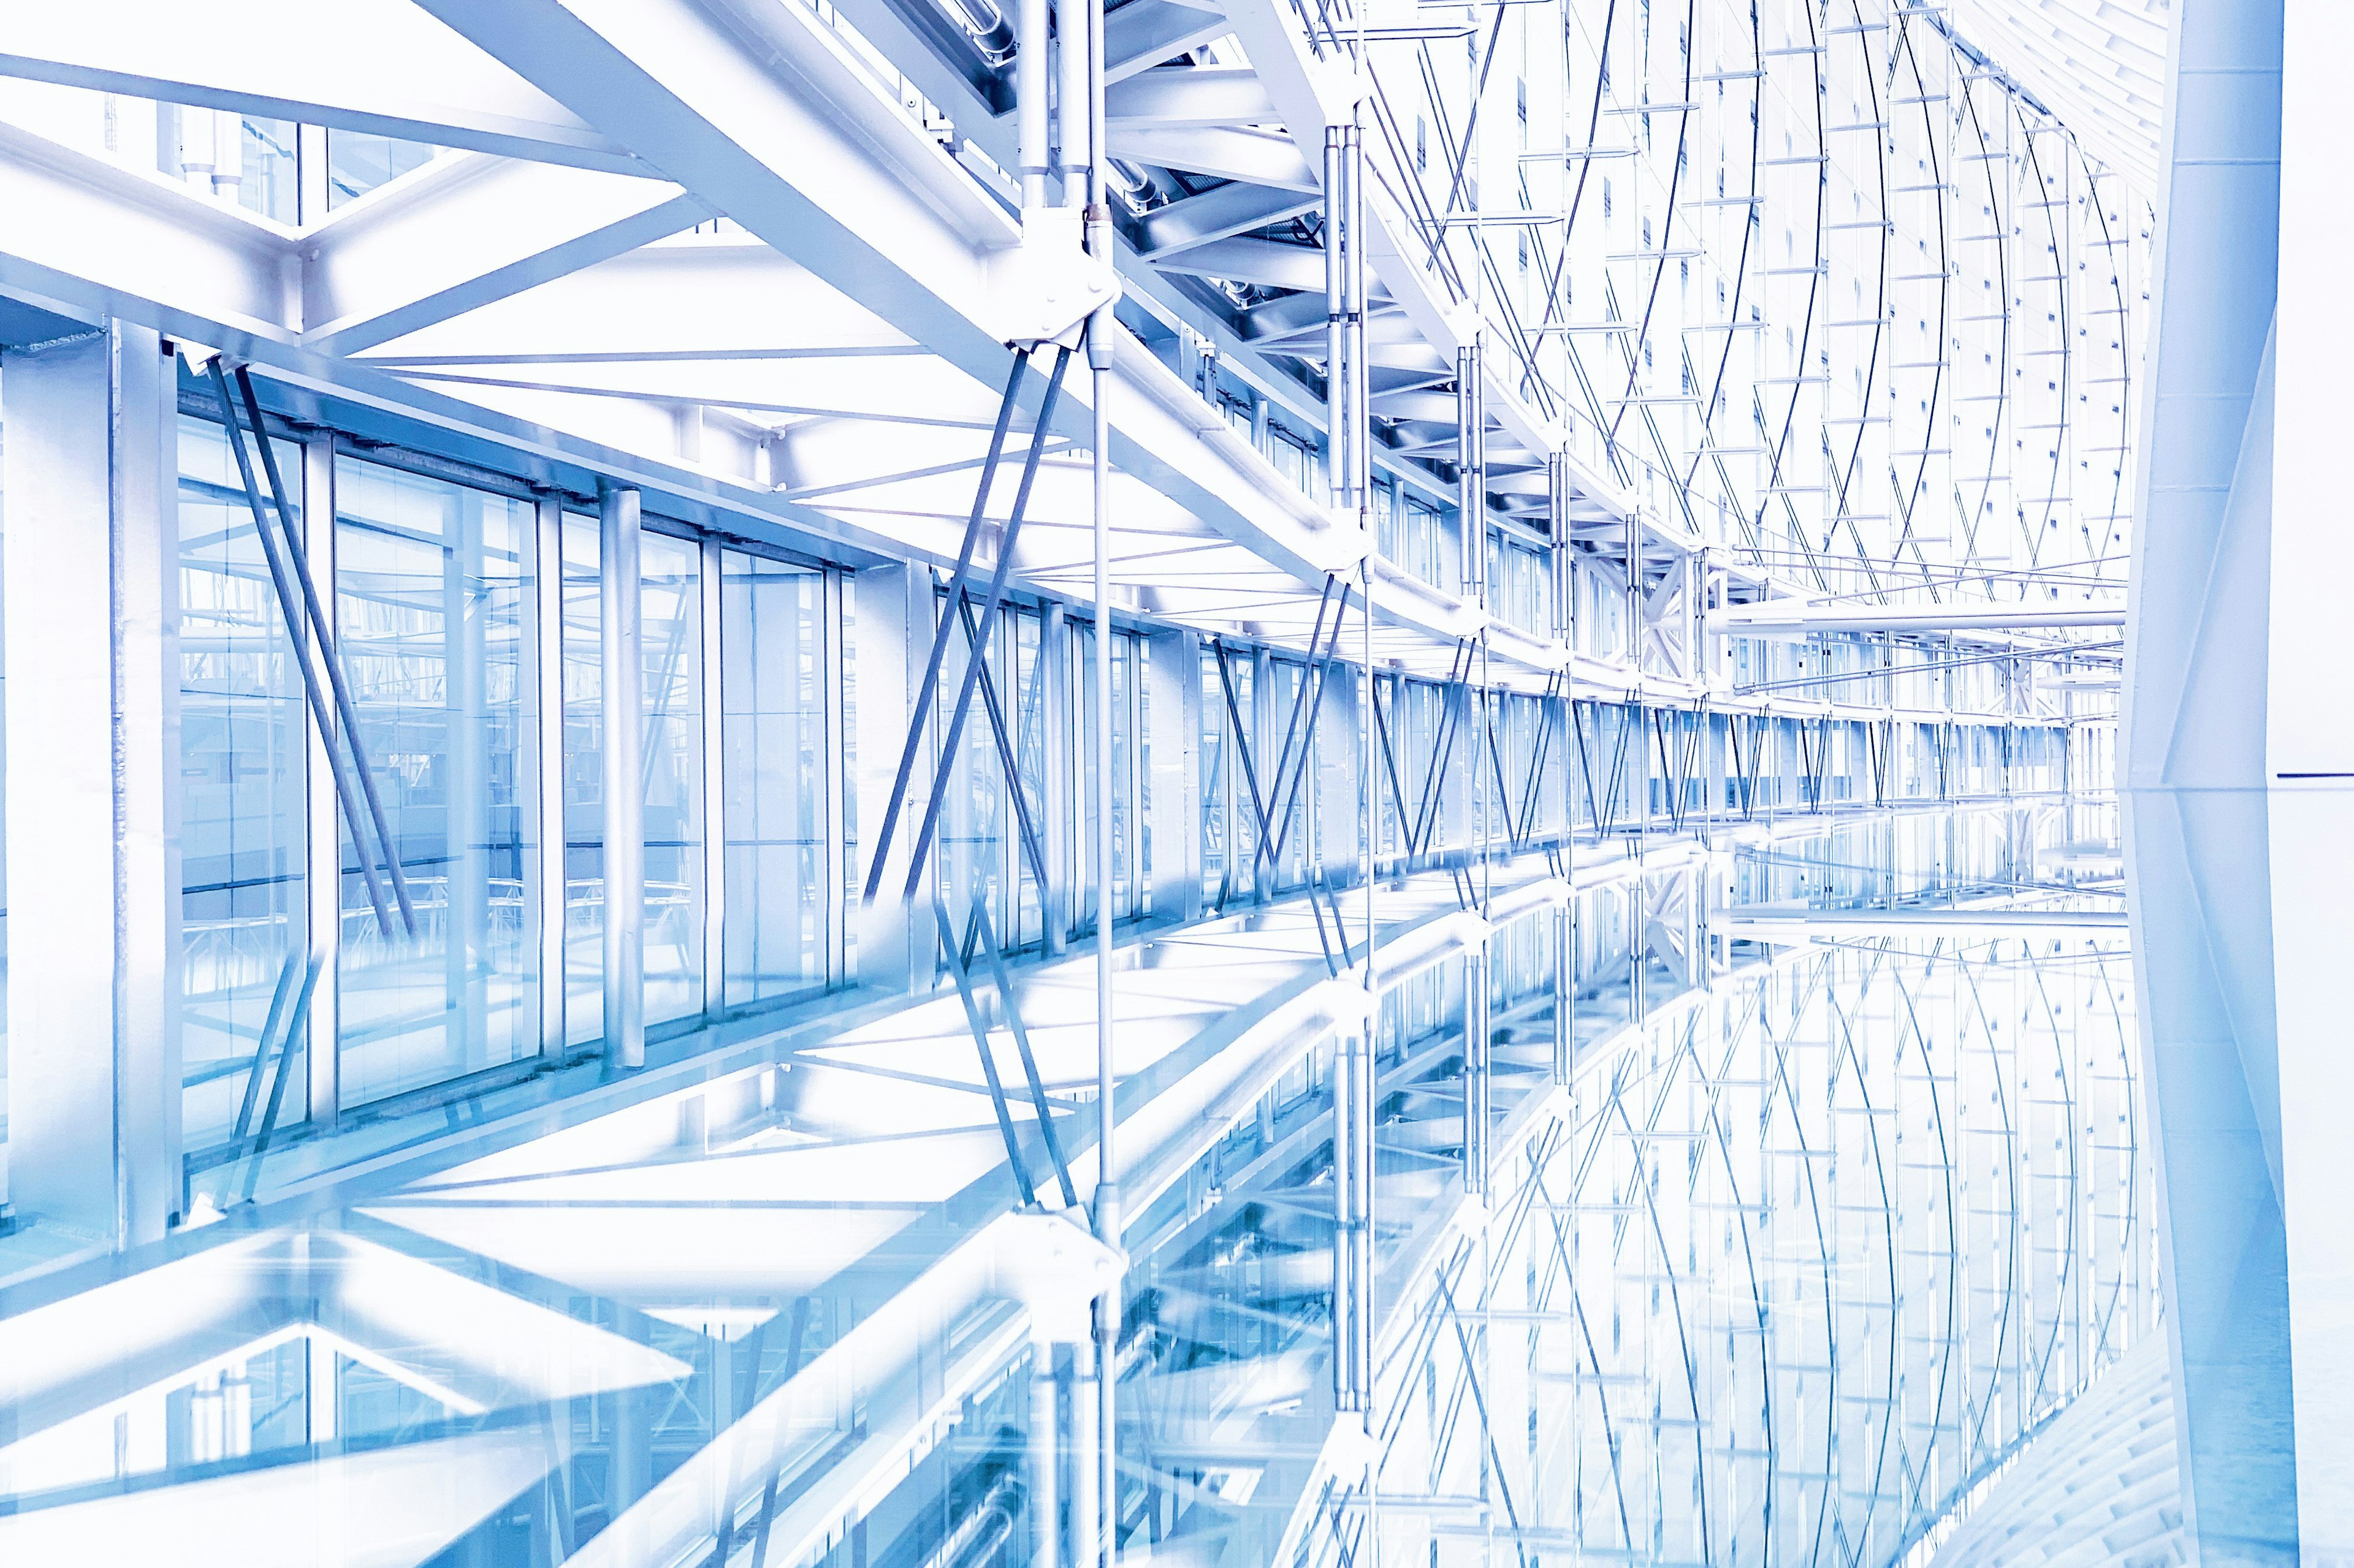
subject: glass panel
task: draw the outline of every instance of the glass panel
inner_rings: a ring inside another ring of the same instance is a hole
[[[1257,753],[1261,789],[1266,794],[1273,851],[1267,864],[1275,886],[1293,886],[1304,877],[1309,848],[1316,832],[1314,791],[1305,780],[1314,772],[1315,747],[1310,731],[1311,715],[1299,703],[1307,673],[1303,666],[1279,659],[1269,661],[1267,670],[1272,723]],[[1287,743],[1294,755],[1288,759],[1284,755]]]
[[[1222,886],[1228,876],[1227,843],[1229,813],[1226,797],[1226,715],[1216,653],[1205,647],[1201,653],[1200,688],[1203,694],[1195,736],[1201,805],[1202,871],[1205,891]]]
[[[328,204],[331,210],[428,163],[441,150],[429,144],[370,133],[331,128],[326,132],[329,162]]]
[[[824,883],[825,766],[823,577],[814,571],[730,550],[723,556],[721,625],[725,824],[726,834],[725,1001],[733,1007],[824,984],[826,978],[828,898]]]
[[[1115,631],[1111,644],[1111,919],[1119,921],[1147,912],[1149,870],[1135,838],[1141,778],[1149,772],[1149,759],[1135,743],[1144,714],[1144,640],[1129,631]],[[1071,655],[1079,664],[1070,688],[1079,710],[1071,715],[1071,735],[1078,737],[1078,755],[1070,763],[1079,789],[1072,813],[1079,828],[1080,895],[1070,930],[1091,930],[1095,918],[1095,625],[1071,623]],[[1243,659],[1233,659],[1236,675],[1243,673]]]
[[[1242,739],[1249,744],[1250,762],[1246,766],[1243,745],[1234,745],[1231,766],[1226,769],[1224,803],[1231,844],[1227,870],[1220,885],[1220,903],[1232,896],[1247,895],[1257,885],[1258,843],[1257,800],[1262,800],[1269,780],[1257,772],[1261,749],[1250,736],[1255,704],[1256,662],[1246,652],[1229,650],[1226,656],[1224,681],[1231,683],[1231,693],[1221,687],[1216,692],[1228,740],[1235,738],[1235,720],[1238,714]],[[1254,779],[1260,796],[1254,800]]]
[[[248,118],[241,120],[239,199],[243,207],[292,228],[300,219],[296,123],[288,120]]]
[[[515,501],[342,457],[336,468],[338,634],[362,734],[416,909],[417,930],[387,939],[377,926],[346,834],[340,963],[342,1101],[346,1107],[491,1067],[536,1052],[534,955],[524,891],[532,819],[521,789],[532,709],[524,645],[531,569],[525,554],[533,508]]]
[[[178,441],[183,977],[183,1148],[197,1151],[228,1140],[243,1112],[248,1134],[260,1130],[270,1083],[286,1077],[278,1123],[300,1121],[307,1109],[300,1035],[287,1053],[289,994],[299,991],[304,932],[304,698],[286,626],[223,428],[184,418]],[[257,1083],[254,1069],[272,1012],[270,1049],[283,1057]],[[281,441],[277,461],[291,482],[302,473],[301,450]]]
[[[1128,717],[1129,743],[1125,748],[1123,777],[1129,791],[1129,831],[1123,836],[1125,888],[1123,914],[1139,918],[1151,914],[1151,813],[1150,750],[1150,640],[1140,635],[1129,634],[1122,637],[1123,666],[1130,699],[1119,709]]]
[[[984,897],[991,929],[1002,947],[1011,939],[1003,891],[1018,833],[983,696],[977,686],[967,706],[954,757],[947,758],[948,782],[944,789],[928,873],[961,935],[975,896]],[[948,620],[938,698],[931,715],[934,747],[946,747],[968,667],[968,641],[954,615]],[[1002,609],[991,634],[988,670],[1002,701],[1006,691],[1005,617]],[[927,795],[919,788],[907,826],[911,832],[920,832]],[[938,591],[933,599],[936,614],[948,611],[949,596]],[[975,607],[972,623],[978,628],[980,610]]]
[[[1140,716],[1140,640],[1127,632],[1116,632],[1112,657],[1113,770],[1112,812],[1114,920],[1139,914],[1135,855],[1131,849],[1138,776],[1145,759],[1131,747]],[[1094,627],[1076,622],[1071,623],[1071,643],[1077,666],[1072,688],[1076,707],[1071,728],[1079,750],[1071,766],[1078,786],[1073,811],[1081,832],[1076,856],[1080,875],[1071,927],[1073,933],[1092,928],[1095,902],[1098,795],[1097,778]]]
[[[1043,858],[1051,853],[1045,843],[1046,662],[1043,655],[1043,617],[1035,610],[1017,608],[1013,613],[1015,714],[1011,720],[1020,779]],[[1019,891],[1018,943],[1030,944],[1044,940],[1042,893],[1026,853],[1016,846],[1014,881]]]
[[[599,568],[601,544],[597,520],[566,517],[562,532],[562,667],[564,715],[564,803],[566,842],[565,945],[566,1038],[568,1045],[593,1042],[602,1038],[603,832],[601,610]]]
[[[650,1025],[703,1011],[703,772],[700,553],[696,544],[647,532],[641,544],[641,606],[643,668],[645,891],[644,928],[645,1019]]]

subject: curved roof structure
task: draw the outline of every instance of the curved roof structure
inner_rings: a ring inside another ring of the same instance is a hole
[[[1952,28],[2047,106],[2087,149],[2122,171],[2145,196],[2156,188],[2171,0],[1955,0],[1950,12]]]

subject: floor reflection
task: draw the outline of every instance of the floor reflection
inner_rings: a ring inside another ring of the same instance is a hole
[[[1148,939],[1123,952],[1119,1060],[1128,1209],[1115,1508],[1129,1553],[1209,1565],[1384,1560],[1898,1563],[1947,1538],[2087,1386],[2153,1342],[2157,1276],[2113,812],[2055,803],[1753,827],[1712,839],[1614,840],[1378,888],[1384,994],[1373,1040],[1374,1424],[1353,1442],[1333,1421],[1335,1041],[1362,1017],[1338,939],[1363,906],[1276,905]],[[118,1560],[168,1544],[180,1563],[864,1564],[949,1568],[1033,1561],[1091,1506],[1093,1396],[1083,1302],[1119,1263],[1063,1214],[1019,1212],[1015,1160],[1052,1206],[1060,1160],[1083,1193],[1094,1183],[1092,959],[1062,959],[755,1053],[698,1082],[453,1139],[439,1162],[229,1217],[131,1269],[18,1286],[0,1305],[0,1558]]]

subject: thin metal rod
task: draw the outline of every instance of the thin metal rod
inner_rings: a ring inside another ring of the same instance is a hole
[[[1322,704],[1322,696],[1349,600],[1350,588],[1343,582],[1331,635],[1321,658],[1302,670],[1302,693],[1313,683],[1315,694],[1307,710],[1307,723],[1293,767],[1291,784],[1284,798],[1283,816],[1278,828],[1271,858],[1279,874],[1281,853],[1288,843],[1288,829],[1294,818]]]
[[[1115,1135],[1117,1128],[1112,910],[1111,651],[1112,621],[1110,598],[1111,510],[1110,431],[1108,410],[1118,326],[1110,305],[1104,305],[1088,322],[1086,337],[1091,374],[1094,587],[1097,620],[1097,769],[1103,790],[1098,851],[1097,970],[1097,1178],[1092,1221],[1098,1242],[1125,1260]],[[1117,1407],[1119,1337],[1123,1320],[1121,1276],[1117,1271],[1096,1300],[1093,1325],[1097,1367],[1096,1518],[1088,1521],[1099,1568],[1117,1568],[1119,1517]],[[1076,0],[1084,8],[1087,36],[1086,98],[1087,167],[1085,231],[1087,249],[1095,261],[1108,267],[1115,260],[1111,221],[1107,204],[1106,0]]]
[[[1060,349],[1050,375],[1009,517],[998,546],[997,558],[974,635],[976,647],[985,647],[1003,602],[1016,547],[1072,351]],[[977,657],[970,659],[942,744],[926,810],[911,855],[904,896],[913,900],[920,885],[926,860],[946,798],[949,775],[948,760],[955,756],[970,707],[982,661]],[[944,610],[940,641],[945,641],[946,614]],[[952,595],[962,591],[960,583],[951,588]],[[917,733],[911,731],[911,747]]]
[[[1269,829],[1268,810],[1261,795],[1229,668],[1227,652],[1221,640],[1213,638],[1213,645],[1242,769],[1249,789],[1254,814],[1258,829],[1257,838],[1263,840]]]
[[[972,991],[968,970],[970,954],[979,930],[980,902],[975,900],[973,920],[969,921],[966,940],[960,947],[944,905],[937,896],[933,902],[940,940],[949,957],[951,972],[971,1033],[975,1041],[984,1078],[1006,1150],[1009,1164],[1025,1207],[1035,1206],[1036,1197],[990,1043],[988,1023]]]
[[[942,609],[922,681],[873,854],[864,898],[870,903],[878,895],[889,849],[937,691],[946,648],[949,617],[960,598],[977,545],[987,503],[1029,359],[1027,352],[1015,354],[986,456],[981,469],[973,503],[949,590],[949,605]],[[1033,441],[1033,450],[1044,437],[1044,419]]]
[[[264,1118],[248,1162],[242,1194],[243,1201],[251,1202],[257,1191],[262,1160],[272,1138],[281,1112],[289,1075],[288,1067],[295,1041],[301,1037],[323,967],[322,956],[314,952],[306,964],[304,980],[290,1018],[280,1052],[270,1094]]]
[[[1555,722],[1556,694],[1563,673],[1556,672],[1548,678],[1546,690],[1540,700],[1540,718],[1522,794],[1522,803],[1515,842],[1525,842],[1532,835],[1540,798],[1539,789],[1543,765],[1549,754],[1551,735]]]
[[[1335,1360],[1347,1367],[1348,1406],[1364,1415],[1369,1432],[1374,1379],[1373,1351],[1375,1308],[1373,1251],[1374,1058],[1381,1009],[1377,965],[1376,874],[1378,808],[1373,762],[1377,736],[1403,820],[1405,804],[1380,702],[1373,658],[1373,538],[1369,367],[1365,346],[1365,276],[1363,132],[1360,110],[1352,106],[1339,166],[1344,330],[1340,342],[1347,383],[1341,424],[1349,453],[1347,502],[1353,503],[1367,552],[1360,563],[1360,588],[1363,598],[1360,639],[1362,694],[1376,723],[1361,724],[1359,769],[1362,806],[1360,874],[1363,885],[1364,1018],[1361,1028],[1351,1031],[1341,1062],[1347,1076],[1335,1097],[1348,1104],[1348,1138],[1335,1143],[1336,1169],[1346,1161],[1348,1206],[1342,1217],[1350,1341],[1335,1345]]]
[[[1404,793],[1386,713],[1380,699],[1379,683],[1369,675],[1370,702],[1382,758],[1399,817],[1402,834],[1408,830],[1407,817],[1408,808]],[[1370,642],[1371,622],[1369,617],[1363,629],[1363,637]],[[1411,854],[1410,845],[1401,844],[1401,853]]]
[[[387,822],[337,649],[309,569],[306,549],[292,522],[274,453],[267,438],[260,405],[249,370],[241,366],[236,374],[253,429],[260,461],[282,529],[295,582],[300,590],[343,727],[342,731],[383,855],[385,866],[408,935],[416,936],[415,914],[406,878]]]
[[[265,1021],[257,1040],[255,1060],[248,1077],[230,1139],[231,1148],[241,1144],[249,1132],[260,1096],[260,1087],[266,1075],[271,1046],[285,1004],[293,987],[293,980],[301,966],[299,954],[290,951],[283,959]]]
[[[1336,577],[1328,575],[1321,591],[1299,686],[1296,691],[1285,735],[1278,758],[1270,810],[1284,798],[1283,778],[1291,766],[1294,742],[1308,694],[1308,676],[1316,661],[1324,632],[1324,620]],[[1266,836],[1262,834],[1254,865],[1270,857],[1270,847]]]
[[[1581,715],[1581,705],[1573,695],[1569,704],[1571,726],[1577,750],[1580,773],[1584,783],[1589,808],[1589,821],[1598,833],[1603,826],[1603,816],[1599,799],[1595,786],[1585,722]]]
[[[389,940],[395,934],[381,883],[361,828],[362,817],[341,754],[332,742],[335,731],[326,698],[310,656],[310,640],[303,632],[303,620],[276,536],[270,526],[253,467],[219,362],[216,357],[208,368],[271,578],[288,629],[291,647],[315,723],[322,735],[335,789],[381,932]]]
[[[1015,810],[1019,833],[1042,899],[1048,885],[1046,861],[1020,774],[1019,765],[994,680],[980,647],[969,594],[959,607],[969,646],[968,658],[981,662],[980,691],[1000,762]]]
[[[1518,847],[1517,829],[1513,826],[1518,815],[1510,796],[1506,771],[1502,758],[1495,717],[1488,704],[1483,701],[1483,715],[1487,739],[1487,748],[1496,785],[1498,809],[1506,818],[1509,846]]]
[[[1421,790],[1414,832],[1409,837],[1408,853],[1421,853],[1436,828],[1446,771],[1450,759],[1460,704],[1442,706],[1439,745]],[[1470,671],[1470,644],[1467,641],[1458,643],[1456,657],[1451,661],[1447,687],[1462,687]]]
[[[1003,960],[982,899],[974,899],[973,916],[979,938],[978,948],[987,960],[1025,1076],[1044,1146],[1066,1206],[1075,1208],[1079,1204],[1075,1184],[1055,1125],[1052,1106],[1016,1001],[1012,980]]]

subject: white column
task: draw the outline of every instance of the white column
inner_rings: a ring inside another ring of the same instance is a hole
[[[1044,773],[1043,843],[1053,885],[1040,893],[1045,951],[1056,955],[1065,951],[1076,901],[1071,891],[1077,885],[1076,743],[1072,716],[1075,699],[1069,624],[1060,601],[1049,603],[1041,616],[1040,657],[1042,662]]]
[[[612,489],[602,496],[600,514],[601,661],[603,705],[603,862],[604,1021],[607,1061],[614,1066],[632,1069],[644,1064],[643,926],[644,913],[642,638],[640,556],[640,495],[635,490]]]
[[[10,1189],[17,1209],[121,1247],[160,1238],[179,1207],[179,863],[176,825],[177,733],[175,381],[154,331],[120,323],[37,350],[10,352],[0,385],[0,495],[5,495],[5,657],[7,670],[5,824],[10,885]]]
[[[855,610],[849,599],[852,579],[846,571],[829,570],[824,574],[822,681],[821,688],[826,745],[824,770],[824,867],[827,923],[825,980],[829,985],[847,981],[848,868],[847,822],[855,783],[843,701],[846,663],[845,641]]]
[[[1201,776],[1197,759],[1202,710],[1201,652],[1197,633],[1168,630],[1151,635],[1148,751],[1150,778],[1150,818],[1154,853],[1151,885],[1156,916],[1191,919],[1199,914],[1203,902]]]
[[[313,989],[305,1033],[309,1112],[314,1126],[333,1127],[340,1107],[339,1007],[338,962],[342,927],[343,825],[325,739],[314,723],[305,723],[305,763],[307,936],[310,951],[322,962],[321,975]],[[304,551],[331,629],[335,626],[335,456],[333,434],[321,431],[305,440],[302,462],[302,526]],[[327,652],[312,635],[313,659],[323,661]]]
[[[529,805],[535,825],[531,905],[535,922],[537,961],[537,1015],[541,1054],[554,1058],[565,1050],[567,833],[564,809],[564,697],[562,679],[563,599],[562,502],[557,495],[544,493],[537,497],[533,530],[533,596],[525,644],[531,650],[526,670],[535,705],[535,744],[531,753]]]
[[[1311,755],[1316,764],[1303,792],[1301,820],[1293,826],[1295,834],[1313,830],[1317,837],[1307,842],[1321,868],[1337,874],[1347,874],[1359,860],[1360,800],[1356,773],[1360,735],[1373,724],[1366,708],[1361,670],[1344,660],[1336,642],[1317,702],[1317,744]],[[1360,619],[1354,612],[1341,632],[1359,641]],[[1317,809],[1311,817],[1306,810],[1311,800]],[[1361,609],[1352,591],[1352,603]]]
[[[1272,795],[1277,787],[1278,757],[1282,742],[1281,726],[1285,713],[1275,701],[1274,683],[1270,677],[1276,664],[1264,647],[1254,647],[1248,654],[1252,666],[1251,697],[1243,715],[1254,731],[1248,738],[1260,789],[1271,819],[1269,826],[1255,832],[1253,855],[1248,867],[1254,898],[1262,896],[1272,888],[1279,869],[1272,869],[1271,860],[1262,858],[1261,838],[1271,851],[1275,820],[1279,820],[1280,810]],[[1242,809],[1250,810],[1246,788],[1237,802]]]
[[[2344,1414],[2354,1388],[2354,1235],[2345,1199],[2354,1162],[2343,1119],[2354,1072],[2349,1054],[2343,966],[2354,919],[2354,728],[2346,680],[2341,594],[2348,510],[2341,447],[2354,406],[2344,378],[2354,332],[2345,314],[2341,258],[2354,232],[2345,201],[2343,52],[2354,47],[2354,14],[2322,0],[2286,0],[2282,79],[2279,276],[2275,323],[2267,713],[2264,764],[2269,785],[2270,893],[2279,1101],[2279,1170],[2285,1242],[2299,1555],[2307,1563],[2354,1560],[2354,1443]]]
[[[326,127],[304,124],[296,127],[298,159],[298,218],[306,227],[325,219],[330,207],[328,132]]]
[[[861,847],[851,871],[854,885],[862,891],[871,868],[872,844],[888,805],[924,666],[936,612],[928,569],[894,562],[862,572],[857,582],[855,660],[858,688],[857,783]],[[930,978],[934,926],[928,904],[915,909],[899,898],[915,825],[903,820],[876,901],[853,905],[857,929],[856,980],[890,988],[912,988]],[[930,768],[920,766],[912,778],[928,782]]]
[[[700,640],[702,782],[704,824],[702,866],[704,887],[703,947],[703,1007],[706,1017],[716,1018],[724,1007],[725,955],[724,932],[726,911],[726,874],[722,691],[721,622],[723,551],[716,538],[707,537],[701,542],[699,636]]]
[[[1051,1568],[1063,1560],[1060,1539],[1058,1410],[1059,1399],[1054,1368],[1055,1346],[1044,1340],[1034,1340],[1029,1377],[1030,1415],[1024,1474],[1033,1552],[1031,1568]]]

